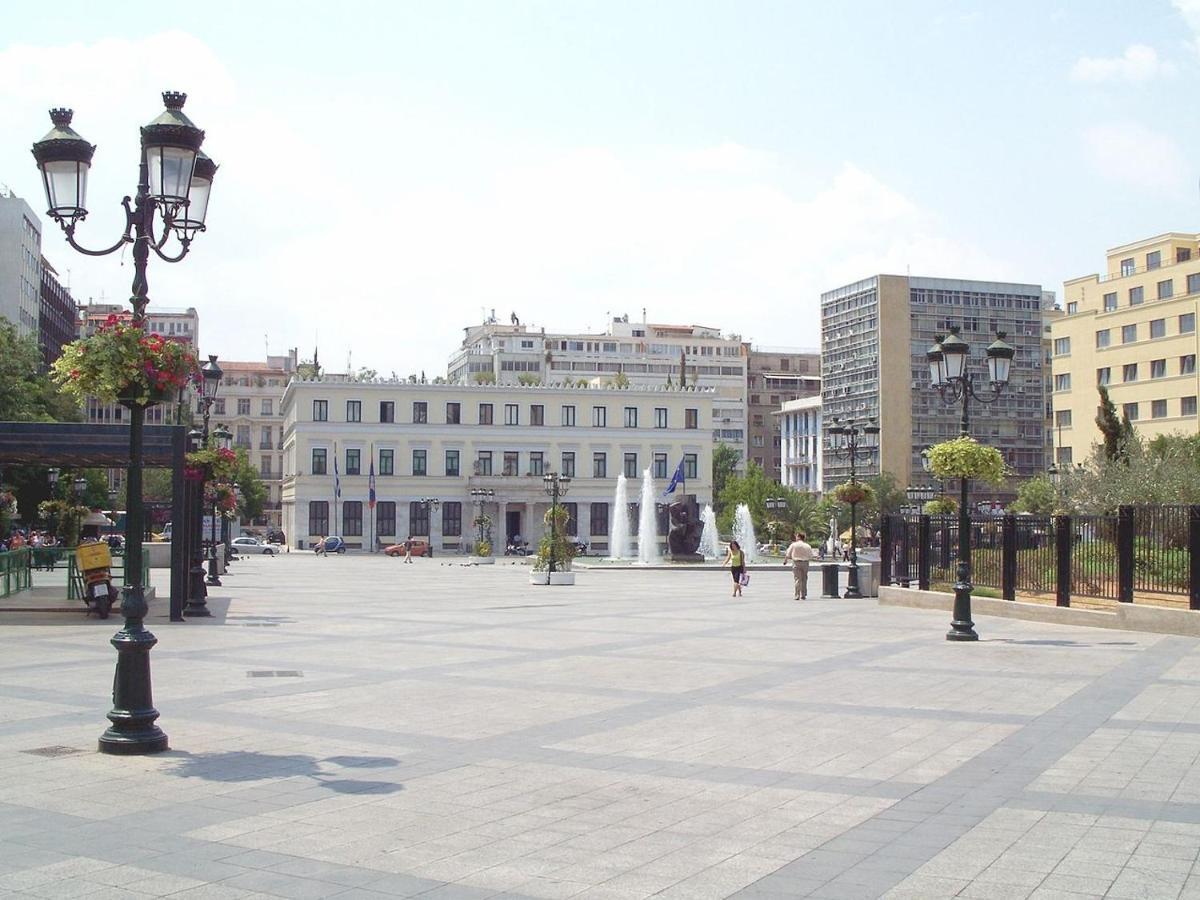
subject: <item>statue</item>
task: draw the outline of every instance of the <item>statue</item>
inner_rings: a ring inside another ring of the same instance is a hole
[[[670,527],[667,538],[668,549],[673,562],[704,562],[704,557],[698,551],[703,530],[699,507],[694,495],[686,495],[670,504],[669,509]]]

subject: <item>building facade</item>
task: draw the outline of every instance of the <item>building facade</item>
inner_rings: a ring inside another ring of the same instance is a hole
[[[41,230],[39,217],[24,200],[0,187],[0,317],[11,322],[19,336],[38,337],[41,288]]]
[[[774,414],[780,425],[782,451],[781,484],[799,491],[818,494],[823,492],[823,457],[821,399],[819,395],[784,402],[780,410]]]
[[[684,464],[685,490],[703,504],[711,502],[711,441],[704,423],[710,420],[714,392],[704,388],[630,387],[625,389],[550,386],[415,384],[403,382],[358,382],[330,375],[320,379],[292,379],[284,393],[282,410],[284,433],[282,494],[283,526],[289,543],[302,550],[324,535],[341,535],[351,547],[373,548],[412,536],[428,539],[436,552],[469,552],[478,534],[472,524],[480,511],[491,518],[494,547],[519,535],[536,547],[549,503],[542,476],[551,470],[572,478],[565,502],[570,517],[568,531],[590,545],[591,552],[607,552],[617,477],[627,475],[629,500],[637,501],[644,470],[649,469],[655,494],[660,500],[678,464]],[[376,507],[371,510],[369,497],[371,472],[375,477]],[[493,492],[483,499],[472,496],[472,490]]]
[[[685,369],[686,384],[711,389],[714,397],[711,416],[705,427],[711,429],[713,442],[730,444],[744,460],[748,449],[748,412],[746,402],[749,348],[738,335],[724,335],[719,329],[696,325],[668,325],[631,321],[627,315],[612,319],[603,334],[571,334],[531,330],[513,317],[509,325],[498,322],[493,314],[484,324],[466,328],[463,342],[448,363],[448,379],[455,383],[472,383],[481,379],[494,379],[497,384],[540,383],[551,384],[582,380],[602,383],[623,374],[632,386],[680,385],[681,367]]]
[[[926,353],[937,337],[956,325],[971,348],[968,370],[975,373],[980,388],[986,388],[983,349],[1000,330],[1016,350],[1009,387],[994,405],[971,405],[971,434],[981,442],[998,448],[1017,477],[1031,477],[1045,471],[1045,408],[1043,394],[1042,317],[1043,293],[1039,285],[938,278],[878,275],[823,293],[821,300],[822,332],[822,408],[825,433],[833,420],[876,418],[881,429],[879,444],[868,463],[858,462],[859,474],[891,473],[902,486],[914,482],[924,448],[959,435],[961,407],[945,405],[930,385]],[[849,462],[826,455],[822,465],[825,491],[849,478]]]
[[[746,397],[747,402],[749,459],[763,469],[766,476],[773,481],[781,481],[783,458],[781,419],[777,414],[783,403],[804,397],[820,396],[820,355],[818,351],[787,350],[773,350],[752,347],[747,356],[747,374]]]
[[[58,273],[43,256],[41,260],[41,270],[38,338],[44,364],[47,368],[61,355],[63,346],[76,339],[78,334],[77,307],[69,291],[58,279]]]
[[[1200,426],[1197,416],[1198,377],[1197,356],[1200,351],[1196,324],[1200,294],[1200,234],[1168,233],[1108,250],[1105,275],[1091,274],[1064,283],[1065,314],[1052,324],[1053,398],[1056,434],[1061,436],[1057,452],[1060,464],[1083,463],[1102,439],[1095,419],[1099,402],[1098,386],[1105,386],[1119,416],[1127,417],[1144,437],[1179,432],[1194,436]]]

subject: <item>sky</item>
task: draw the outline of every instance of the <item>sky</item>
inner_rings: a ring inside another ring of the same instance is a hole
[[[119,199],[136,188],[138,127],[158,115],[162,89],[188,92],[186,111],[207,134],[203,149],[219,163],[207,226],[182,264],[150,263],[151,308],[195,307],[200,314],[201,352],[254,361],[295,347],[333,372],[370,366],[383,375],[442,374],[464,331],[489,313],[550,330],[603,331],[610,316],[715,326],[765,347],[817,348],[820,292],[878,272],[1038,283],[1061,294],[1063,280],[1099,271],[1107,248],[1167,231],[1200,231],[1195,94],[1200,66],[1200,0],[1084,0],[787,2],[450,0],[327,3],[211,0],[202,8],[60,0],[6,8],[0,39],[0,180],[40,212],[45,202],[29,146],[49,130],[48,108],[71,106],[78,132],[97,145],[80,241],[94,248],[113,244],[123,223]],[[74,252],[44,217],[43,252],[81,300],[127,300],[132,272],[128,254],[92,259]]]

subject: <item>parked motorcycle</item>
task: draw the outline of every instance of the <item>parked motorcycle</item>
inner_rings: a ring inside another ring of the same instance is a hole
[[[111,552],[107,543],[86,543],[79,546],[76,553],[77,564],[81,574],[83,599],[86,605],[102,619],[108,618],[112,607],[117,600],[118,592],[111,580]]]

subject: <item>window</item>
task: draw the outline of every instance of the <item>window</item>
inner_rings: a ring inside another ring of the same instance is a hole
[[[324,400],[313,400],[313,421],[319,421],[321,422],[328,421],[328,401]]]
[[[461,404],[458,402],[447,402],[445,407],[446,413],[446,424],[461,424]]]
[[[316,475],[324,475],[328,474],[327,467],[327,449],[323,448],[313,448],[312,453],[311,470],[311,474]]]
[[[457,537],[462,535],[462,503],[458,501],[447,501],[442,504],[442,532],[443,536]]]
[[[414,401],[412,404],[412,420],[414,424],[428,424],[428,406],[426,401]]]
[[[601,502],[590,504],[590,533],[592,537],[603,536],[607,536],[609,524],[608,503]]]
[[[602,452],[593,452],[593,478],[603,479],[607,477],[606,453]]]
[[[396,503],[392,501],[382,501],[377,504],[376,511],[376,536],[394,536],[396,532]]]
[[[594,406],[592,409],[592,427],[606,427],[607,417],[607,409],[603,406]]]
[[[515,476],[519,474],[519,451],[505,451],[503,454],[503,470],[502,474],[506,476]]]
[[[1190,295],[1200,292],[1200,273],[1194,273],[1187,276],[1187,293]]]
[[[1167,401],[1164,399],[1151,400],[1151,415],[1152,419],[1165,418],[1167,415]]]
[[[225,415],[225,401],[222,397],[215,401],[214,408],[214,414],[220,416]]]
[[[1072,411],[1070,410],[1055,411],[1055,424],[1057,428],[1070,427],[1072,423]]]
[[[1125,276],[1132,275],[1136,270],[1135,258],[1122,259],[1120,263],[1120,275]]]
[[[1137,402],[1123,403],[1122,410],[1123,416],[1131,421],[1135,421],[1138,420],[1139,414],[1139,405]]]
[[[348,448],[346,451],[346,464],[345,475],[357,475],[361,474],[361,450],[356,448]]]
[[[1180,370],[1179,374],[1183,375],[1196,373],[1196,364],[1197,358],[1196,354],[1183,355],[1179,358]]]
[[[655,428],[660,429],[666,429],[668,426],[668,412],[667,408],[655,408],[654,412],[655,416]]]
[[[1095,333],[1096,347],[1099,348],[1104,348],[1110,345],[1110,329],[1103,329],[1105,330],[1100,330]]]
[[[1173,279],[1168,279],[1157,283],[1157,295],[1158,299],[1170,299],[1173,295]]]
[[[363,501],[347,501],[343,502],[342,508],[343,512],[343,522],[342,535],[347,536],[361,536],[363,532]]]
[[[1129,288],[1129,305],[1132,306],[1142,304],[1144,299],[1144,290],[1142,286]]]
[[[544,405],[538,404],[532,404],[530,407],[530,426],[544,426],[545,420]]]
[[[575,478],[575,453],[572,451],[563,451],[561,455],[561,474],[566,477]]]
[[[567,513],[567,520],[564,527],[565,533],[569,536],[578,536],[578,504],[574,502],[565,502],[561,504]]]
[[[329,534],[329,501],[309,501],[309,518],[308,533],[312,535],[325,536]]]
[[[698,424],[699,420],[698,409],[694,408],[687,408],[685,411],[685,429],[698,429]]]
[[[1165,319],[1156,319],[1150,321],[1150,335],[1151,339],[1161,338],[1165,336]]]
[[[1070,390],[1071,379],[1069,373],[1068,373],[1054,375],[1054,387],[1055,391],[1065,391]]]
[[[414,449],[412,452],[412,472],[413,476],[427,476],[427,450],[423,449]]]
[[[493,425],[493,405],[490,403],[479,403],[479,409],[478,424],[483,425]]]
[[[638,409],[635,407],[624,407],[624,427],[629,428],[638,428]]]
[[[628,452],[624,454],[623,461],[624,474],[628,478],[638,478],[638,456],[636,452]]]
[[[1103,299],[1103,311],[1113,311],[1117,309],[1117,293],[1114,292],[1104,294]]]
[[[1134,382],[1138,380],[1138,363],[1132,363],[1123,365],[1123,382]]]
[[[260,475],[270,477],[272,473],[272,458],[268,455],[262,455],[260,462]]]
[[[1097,385],[1107,385],[1111,383],[1111,368],[1109,367],[1097,368]]]
[[[1054,339],[1054,351],[1055,355],[1070,355],[1070,338],[1068,337]]]
[[[1161,378],[1166,376],[1166,359],[1151,360],[1151,371],[1150,376],[1152,379],[1157,378]]]
[[[237,425],[235,429],[235,447],[250,448],[250,441],[251,427],[248,425]]]
[[[419,501],[410,501],[409,520],[409,526],[408,533],[412,535],[429,536],[429,506]]]
[[[1154,251],[1146,254],[1146,269],[1151,270],[1156,269],[1161,267],[1161,251]]]
[[[1181,415],[1186,416],[1197,416],[1197,396],[1186,396],[1181,398]]]
[[[1137,341],[1137,324],[1130,324],[1128,325],[1122,326],[1122,343],[1129,343]]]
[[[1191,249],[1187,248],[1176,248],[1176,255],[1175,259],[1176,263],[1185,262],[1191,260]]]
[[[478,451],[475,466],[475,475],[481,475],[488,476],[492,475],[492,451]]]
[[[267,426],[260,429],[260,434],[259,449],[272,449],[273,444],[272,439],[273,430],[271,426]]]
[[[531,451],[529,454],[529,474],[535,476],[541,476],[545,474],[544,455],[543,451]]]
[[[1180,334],[1194,333],[1196,329],[1196,320],[1195,313],[1188,313],[1178,316],[1179,330]]]
[[[519,404],[505,404],[504,410],[505,416],[505,426],[514,426],[519,425]]]
[[[379,405],[379,419],[380,423],[394,423],[395,419],[395,405],[393,401],[381,401]]]
[[[573,405],[563,405],[561,408],[561,425],[567,427],[574,427],[576,424],[576,407]]]
[[[382,476],[390,476],[394,475],[394,449],[381,449],[379,452],[379,474]]]
[[[664,479],[668,477],[667,466],[668,468],[667,454],[663,453],[655,453],[653,457],[653,478]]]
[[[456,477],[460,475],[460,451],[456,449],[454,450],[446,450],[444,456],[445,476]]]
[[[694,453],[686,453],[683,458],[684,466],[684,474],[685,480],[696,480],[698,477],[698,456]]]
[[[361,422],[361,401],[355,400],[348,400],[346,403],[346,422]]]
[[[1066,310],[1068,315],[1072,315],[1078,312],[1078,301],[1071,301],[1067,303],[1067,308]]]
[[[246,416],[250,415],[251,407],[251,403],[249,398],[239,398],[237,402],[237,415],[242,416]]]

